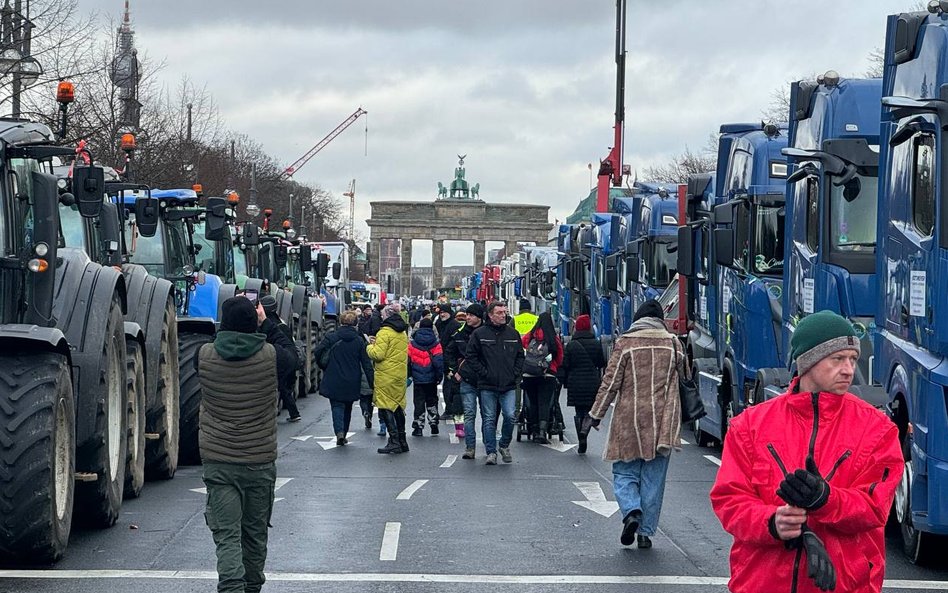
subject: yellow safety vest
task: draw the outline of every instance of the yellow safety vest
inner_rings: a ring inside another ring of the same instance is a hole
[[[536,323],[538,316],[530,312],[522,312],[514,317],[514,325],[519,334],[522,336],[528,333],[532,330]]]

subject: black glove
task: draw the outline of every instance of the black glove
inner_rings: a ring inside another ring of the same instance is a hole
[[[775,494],[792,506],[809,510],[817,510],[826,504],[830,493],[830,487],[820,474],[813,458],[808,456],[806,460],[806,470],[798,469],[783,480]]]
[[[807,574],[821,591],[831,591],[836,589],[836,570],[821,539],[804,525],[802,534],[799,539],[807,557]]]
[[[583,435],[588,435],[592,428],[600,426],[601,420],[597,419],[587,415],[582,422],[581,431]]]

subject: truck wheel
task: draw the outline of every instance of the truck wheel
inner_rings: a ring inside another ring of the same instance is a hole
[[[300,373],[299,381],[298,398],[305,398],[314,386],[312,381],[313,353],[314,346],[312,333],[312,325],[306,312],[300,319],[298,327],[299,331],[298,339],[303,345],[304,354],[303,367]]]
[[[700,419],[694,421],[694,433],[696,444],[701,447],[710,447],[715,441],[714,437],[708,434],[701,429]]]
[[[44,352],[30,355],[0,356],[0,445],[3,467],[0,477],[0,563],[10,562],[36,564],[53,562],[62,556],[70,535],[73,513],[75,456],[75,407],[72,383],[67,359],[62,355]]]
[[[145,479],[145,388],[144,361],[140,344],[134,340],[128,340],[126,344],[127,352],[127,376],[128,386],[127,390],[128,440],[128,454],[125,473],[126,479],[124,493],[125,498],[136,498],[140,495]]]
[[[310,391],[314,393],[317,389],[319,378],[319,369],[316,363],[315,354],[316,349],[320,341],[320,334],[318,325],[310,321],[311,330],[310,331],[310,349],[309,347],[310,360],[307,366],[309,370],[310,382]]]
[[[914,564],[924,566],[931,566],[941,561],[936,551],[944,549],[944,544],[937,535],[917,530],[913,523],[911,512],[911,491],[914,484],[914,471],[911,461],[910,437],[906,435],[902,442],[902,450],[905,464],[901,480],[897,488],[894,502],[895,514],[900,527],[903,551],[907,558]]]
[[[93,441],[77,451],[77,471],[97,476],[91,481],[78,481],[76,488],[76,501],[82,512],[78,517],[82,524],[97,527],[107,527],[113,525],[119,516],[125,483],[125,470],[128,451],[128,436],[126,355],[121,308],[118,302],[113,301],[98,367],[91,372],[98,372],[99,380],[94,397],[90,398],[97,406]]]
[[[213,336],[202,333],[183,332],[179,336],[180,409],[180,463],[190,465],[201,464],[198,439],[199,429],[199,413],[202,393],[198,375],[197,362],[198,352],[202,346],[213,341]]]
[[[179,454],[179,395],[180,391],[178,372],[178,337],[173,305],[170,300],[166,307],[162,328],[159,351],[156,408],[148,411],[146,418],[146,432],[154,437],[149,439],[146,444],[146,480],[171,479],[177,470]]]

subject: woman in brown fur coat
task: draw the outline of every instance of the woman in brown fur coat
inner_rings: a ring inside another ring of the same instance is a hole
[[[629,331],[621,335],[616,341],[594,404],[585,423],[587,428],[598,426],[611,404],[615,402],[609,427],[603,460],[613,461],[614,493],[623,515],[623,528],[620,540],[623,545],[632,545],[638,533],[638,548],[649,548],[659,520],[669,459],[672,450],[680,450],[680,404],[678,392],[678,369],[681,363],[681,351],[674,342],[678,339],[665,329],[662,308],[656,300],[648,300],[637,309]]]

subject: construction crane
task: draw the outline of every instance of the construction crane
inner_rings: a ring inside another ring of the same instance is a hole
[[[342,195],[350,198],[348,236],[349,239],[354,239],[354,220],[355,198],[355,186],[356,180],[352,179],[349,185],[348,191],[342,193],[344,194]]]
[[[280,181],[288,179],[334,139],[353,123],[361,116],[368,113],[360,107],[352,114],[306,153],[284,170],[279,177]]]

